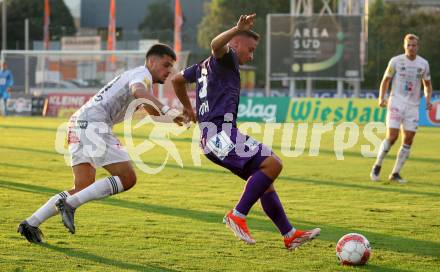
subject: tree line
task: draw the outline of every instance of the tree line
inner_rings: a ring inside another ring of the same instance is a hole
[[[429,61],[434,89],[440,89],[440,51],[437,46],[440,42],[440,35],[436,35],[436,30],[440,29],[440,12],[427,8],[420,7],[407,1],[399,3],[389,3],[382,0],[371,1],[369,8],[368,29],[367,59],[364,69],[364,80],[360,85],[365,89],[378,89],[382,77],[390,58],[403,52],[403,38],[406,33],[413,33],[421,37],[419,54]],[[264,86],[266,54],[265,44],[266,36],[266,14],[271,13],[290,13],[290,0],[273,0],[263,1],[243,0],[233,1],[213,0],[206,8],[206,14],[199,26],[198,42],[201,47],[208,48],[211,40],[216,34],[232,26],[237,20],[240,14],[257,12],[257,19],[254,29],[260,34],[262,39],[255,53],[254,65],[256,66],[257,84],[260,88]],[[322,82],[315,82],[315,87],[324,88],[334,88],[333,84]],[[328,5],[334,13],[337,9],[337,0],[331,0]],[[314,13],[319,13],[322,3],[315,0],[314,7]]]
[[[436,30],[440,29],[440,15],[438,10],[416,6],[410,1],[403,1],[399,3],[389,3],[382,0],[370,1],[368,24],[368,38],[366,63],[364,67],[364,80],[361,86],[365,89],[377,89],[390,57],[403,53],[403,38],[406,33],[413,33],[421,37],[419,54],[429,61],[434,89],[440,89],[440,51],[437,46],[440,42],[440,35],[436,35]],[[290,13],[290,0],[268,0],[264,1],[244,0],[227,1],[223,0],[213,0],[205,3],[205,14],[198,27],[197,37],[193,37],[205,54],[209,54],[209,47],[211,39],[216,35],[234,25],[241,14],[258,13],[254,28],[261,36],[261,41],[255,53],[252,65],[256,67],[256,83],[258,87],[264,87],[266,54],[266,14],[271,13]],[[25,18],[30,18],[30,40],[43,40],[43,23],[44,7],[42,0],[8,0],[7,18],[8,28],[8,49],[24,49],[24,22]],[[139,25],[140,38],[147,38],[158,39],[172,45],[174,12],[170,2],[163,1],[152,3],[148,8],[144,19]],[[76,31],[72,16],[63,1],[55,0],[50,0],[51,8],[51,19],[50,30],[51,40],[59,40],[61,36],[75,35]],[[316,88],[335,88],[328,82],[314,82]],[[322,6],[321,0],[314,0],[314,13],[319,13]],[[329,5],[334,13],[337,9],[338,0],[330,0]],[[207,56],[197,56],[201,58]]]

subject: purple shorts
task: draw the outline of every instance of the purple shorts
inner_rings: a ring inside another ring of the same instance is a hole
[[[233,127],[229,131],[225,130],[220,130],[219,132],[210,134],[205,131],[203,131],[200,144],[206,157],[213,162],[223,167],[228,169],[233,173],[245,180],[246,180],[259,169],[262,162],[268,157],[272,156],[272,151],[266,146],[247,135],[242,134],[237,128]]]

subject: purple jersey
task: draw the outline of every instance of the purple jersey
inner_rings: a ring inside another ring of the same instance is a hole
[[[196,104],[198,123],[207,122],[212,122],[219,126],[224,122],[232,122],[233,126],[236,126],[237,113],[238,109],[240,92],[240,78],[238,58],[234,50],[230,47],[228,51],[222,58],[217,59],[212,56],[200,63],[191,66],[182,71],[182,74],[187,81],[196,83]]]
[[[191,66],[182,71],[182,75],[187,81],[196,83],[196,105],[198,121],[201,129],[201,146],[207,158],[219,165],[228,169],[245,180],[258,170],[262,162],[268,157],[272,155],[272,151],[267,147],[248,136],[240,133],[237,128],[236,122],[240,93],[240,79],[238,57],[233,49],[229,48],[228,52],[222,58],[218,59],[212,56],[200,63]],[[211,131],[201,123],[214,123],[217,129],[216,131]]]

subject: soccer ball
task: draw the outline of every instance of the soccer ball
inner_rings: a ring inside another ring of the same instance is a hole
[[[369,259],[371,251],[370,243],[363,235],[355,233],[349,233],[340,238],[336,246],[336,256],[342,265],[362,265],[366,264]]]

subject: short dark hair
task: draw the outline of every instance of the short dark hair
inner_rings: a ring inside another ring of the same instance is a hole
[[[250,30],[244,30],[239,32],[235,35],[238,36],[243,36],[250,37],[254,39],[258,42],[260,38],[260,36],[257,32]]]
[[[165,55],[171,56],[170,57],[174,60],[176,60],[176,55],[173,49],[169,46],[165,44],[159,43],[158,44],[154,44],[147,52],[146,55],[146,59],[147,59],[151,56],[157,56],[161,57]]]

